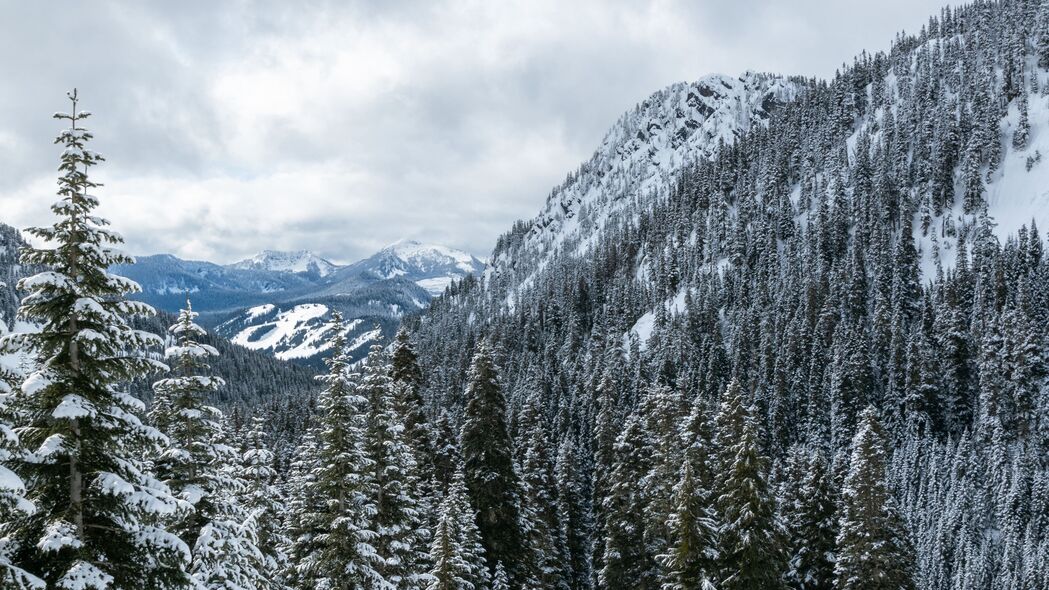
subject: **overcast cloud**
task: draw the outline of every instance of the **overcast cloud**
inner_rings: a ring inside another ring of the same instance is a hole
[[[746,69],[825,77],[862,50],[886,50],[898,30],[916,31],[942,3],[928,0],[841,1],[598,1],[268,2],[31,2],[0,0],[0,221],[21,227],[49,222],[58,152],[51,142],[59,126],[49,114],[66,108],[63,91],[78,86],[96,138],[94,147],[109,159],[100,169],[102,211],[124,235],[133,254],[168,252],[184,257],[229,262],[263,249],[311,249],[338,262],[350,262],[404,236],[459,247],[483,257],[515,219],[533,217],[551,188],[595,149],[609,126],[624,111],[663,86],[713,73],[738,74]]]

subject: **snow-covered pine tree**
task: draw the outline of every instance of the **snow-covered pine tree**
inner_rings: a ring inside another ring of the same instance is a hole
[[[502,563],[501,562],[496,565],[492,580],[492,590],[510,590],[511,586],[507,572]]]
[[[150,421],[169,438],[169,444],[154,461],[157,474],[179,498],[187,502],[192,509],[173,521],[169,528],[192,547],[202,527],[208,521],[214,496],[224,492],[223,487],[226,483],[218,477],[218,468],[235,458],[233,450],[220,441],[222,432],[222,414],[218,409],[207,404],[205,398],[223,386],[222,378],[201,374],[208,370],[207,358],[218,354],[214,347],[196,341],[206,333],[194,320],[197,316],[188,299],[185,308],[180,311],[177,322],[168,328],[173,341],[165,350],[165,358],[172,370],[171,375],[154,382],[153,387],[157,400],[149,414]]]
[[[478,515],[471,503],[465,481],[464,466],[460,461],[456,466],[447,491],[446,496],[454,510],[456,521],[458,540],[462,558],[468,569],[465,580],[476,589],[486,588],[490,585],[491,577],[488,567],[480,531],[477,525],[477,519]]]
[[[490,570],[499,562],[505,566],[512,583],[519,584],[528,574],[527,556],[520,549],[525,546],[521,526],[521,509],[520,484],[513,462],[513,449],[506,418],[506,404],[491,351],[486,343],[482,343],[472,361],[465,394],[467,400],[460,440],[465,472],[465,480],[473,506],[478,511],[478,524]]]
[[[635,582],[647,576],[655,569],[654,556],[647,553],[644,541],[644,525],[647,517],[646,508],[638,482],[649,472],[651,462],[645,442],[642,421],[638,415],[632,415],[628,419],[615,445],[615,459],[609,477],[611,486],[602,506],[604,513],[603,526],[598,532],[602,536],[594,541],[603,544],[602,565],[598,573],[597,587],[603,590],[611,590],[630,587]]]
[[[41,327],[39,332],[7,335],[2,345],[6,350],[19,349],[35,358],[37,367],[21,385],[21,395],[13,399],[22,441],[31,452],[20,470],[30,485],[28,497],[37,507],[32,515],[19,520],[9,536],[18,544],[17,563],[56,588],[175,588],[186,583],[187,546],[174,535],[153,523],[177,510],[178,502],[163,483],[151,476],[142,456],[166,442],[163,434],[139,420],[145,406],[119,386],[167,367],[146,355],[146,349],[163,344],[157,336],[131,328],[129,318],[153,314],[151,307],[124,299],[139,286],[107,271],[111,265],[134,262],[113,247],[123,242],[119,235],[105,228],[108,222],[92,213],[99,202],[93,191],[100,186],[89,178],[89,170],[104,159],[86,146],[92,135],[81,123],[90,114],[80,109],[76,90],[69,94],[73,110],[54,116],[69,123],[55,141],[63,146],[57,201],[50,208],[58,219],[51,227],[32,228],[27,231],[51,247],[28,247],[21,253],[22,264],[48,269],[18,283],[25,295],[19,310],[20,317]]]
[[[667,520],[667,527],[672,536],[669,551],[658,556],[664,572],[661,590],[713,590],[717,576],[718,560],[717,522],[710,515],[706,504],[707,492],[697,487],[690,462],[686,460],[682,463],[680,480],[675,487],[674,509]]]
[[[25,451],[21,444],[18,436],[12,426],[15,422],[9,407],[9,401],[13,395],[11,387],[17,377],[0,366],[0,587],[16,590],[44,590],[44,581],[12,563],[11,556],[18,548],[7,536],[8,531],[13,528],[17,519],[30,515],[35,511],[34,505],[25,498],[26,490],[25,482],[12,470],[16,461],[24,461]],[[6,334],[6,326],[0,318],[0,336]]]
[[[668,526],[668,517],[676,511],[675,501],[676,497],[675,488],[680,480],[681,461],[679,449],[681,444],[680,427],[684,406],[680,391],[664,385],[653,385],[646,389],[638,411],[643,418],[645,449],[641,451],[648,455],[650,468],[638,482],[642,491],[645,510],[645,552],[653,558],[670,552],[674,534]],[[647,586],[654,587],[667,573],[656,567],[645,574],[651,579]]]
[[[787,579],[791,587],[800,590],[832,590],[834,586],[834,568],[837,528],[836,500],[827,463],[820,451],[799,448],[799,467],[801,471],[797,480],[786,482],[790,488],[784,518],[787,522],[790,539],[790,558]]]
[[[324,523],[323,514],[327,508],[326,498],[322,497],[317,485],[318,443],[319,427],[313,426],[305,432],[295,450],[284,485],[284,494],[288,499],[288,511],[285,528],[286,545],[283,552],[288,555],[288,566],[281,578],[282,582],[294,589],[314,588],[318,573],[314,564],[320,550],[320,539],[325,530],[321,528]]]
[[[549,448],[551,437],[540,420],[532,420],[526,435],[526,445],[521,462],[523,505],[527,528],[525,532],[528,543],[527,549],[533,553],[534,570],[532,576],[541,588],[553,590],[567,590],[569,582],[565,569],[567,558],[566,540],[559,525],[557,493],[554,477],[554,460]],[[540,401],[534,397],[526,403],[533,413],[538,414]]]
[[[428,470],[433,462],[434,448],[434,435],[425,411],[425,405],[420,393],[423,383],[423,376],[407,330],[402,328],[397,333],[392,346],[391,359],[391,376],[395,389],[398,414],[403,415],[405,436],[415,452],[417,462]]]
[[[197,588],[212,590],[256,590],[266,585],[265,558],[258,546],[258,521],[239,503],[240,497],[247,488],[238,471],[240,467],[236,452],[229,443],[226,433],[227,427],[223,419],[218,441],[231,452],[231,461],[216,468],[216,481],[221,481],[222,485],[216,493],[210,494],[209,511],[212,515],[200,530],[192,550],[191,576]]]
[[[714,445],[714,435],[709,407],[706,401],[698,397],[693,402],[692,409],[682,422],[680,435],[686,459],[690,462],[690,471],[698,489],[708,494],[703,500],[705,506],[713,503],[713,489],[715,481],[715,473],[717,469],[717,454]]]
[[[247,513],[238,501],[246,486],[238,474],[239,458],[237,451],[229,444],[225,419],[220,410],[206,403],[206,398],[226,384],[221,378],[206,374],[210,368],[207,359],[218,354],[215,348],[197,341],[207,333],[195,321],[197,315],[188,299],[176,322],[169,329],[173,342],[165,349],[165,358],[172,368],[172,374],[154,383],[153,389],[164,402],[149,413],[153,424],[168,436],[170,443],[155,460],[158,475],[189,509],[168,519],[167,524],[192,550],[191,577],[200,588],[250,588],[265,579],[255,533]]]
[[[361,588],[382,588],[386,583],[380,572],[384,562],[373,544],[376,536],[373,519],[377,510],[375,501],[379,493],[373,475],[373,461],[368,457],[365,441],[368,400],[360,395],[356,387],[359,375],[350,373],[350,361],[346,353],[345,328],[341,314],[336,312],[332,315],[329,345],[334,355],[325,361],[329,372],[317,378],[326,385],[318,401],[318,425],[316,435],[316,457],[313,469],[307,481],[322,504],[302,506],[303,513],[296,515],[297,534],[292,546],[295,572],[291,577],[295,587],[304,590],[319,588],[346,590]]]
[[[1028,109],[1028,101],[1026,92],[1022,92],[1018,97],[1019,120],[1013,135],[1012,142],[1013,147],[1018,150],[1024,150],[1028,144],[1030,133],[1030,127]]]
[[[776,510],[775,500],[768,484],[767,475],[768,459],[761,455],[758,442],[759,432],[755,411],[742,404],[742,388],[730,386],[726,391],[718,421],[719,427],[738,428],[736,432],[718,431],[718,439],[731,445],[725,454],[730,460],[721,466],[723,474],[717,504],[723,524],[720,532],[721,562],[720,588],[728,590],[772,589],[785,587],[783,579],[786,568],[786,535]]]
[[[252,418],[240,462],[245,488],[240,500],[250,519],[249,526],[254,529],[262,560],[260,569],[264,576],[257,590],[280,590],[284,588],[281,578],[288,566],[288,560],[284,550],[289,543],[284,531],[284,526],[286,506],[283,495],[276,484],[279,476],[274,466],[274,453],[268,448],[263,418],[257,416]]]
[[[371,479],[375,487],[374,512],[372,519],[373,538],[370,542],[382,562],[377,569],[387,583],[402,589],[423,588],[424,574],[427,570],[427,544],[430,534],[426,524],[426,506],[420,499],[419,476],[415,453],[406,438],[402,417],[397,411],[394,384],[390,376],[390,365],[381,345],[373,345],[363,367],[363,375],[357,385],[357,396],[367,400],[365,447],[371,466]]]
[[[854,436],[848,474],[845,479],[841,502],[840,531],[837,538],[838,555],[835,567],[835,587],[839,590],[905,590],[913,588],[913,553],[903,521],[897,511],[894,499],[886,481],[887,457],[886,440],[874,409],[868,406],[861,414],[857,432]]]
[[[570,590],[586,590],[591,587],[590,538],[592,531],[592,519],[584,472],[578,449],[570,438],[566,438],[559,449],[555,467],[555,478],[557,505],[557,522],[561,530],[560,534],[565,540],[567,554],[565,566]]]
[[[458,434],[447,411],[440,411],[434,423],[434,433],[435,439],[433,461],[432,487],[435,495],[446,494],[449,486],[462,462],[458,441]]]
[[[471,568],[463,558],[464,550],[460,542],[459,519],[455,499],[449,494],[442,502],[439,508],[440,515],[437,521],[430,550],[430,560],[433,566],[430,572],[430,579],[426,590],[474,590],[474,586],[470,581]]]
[[[615,443],[619,432],[620,422],[615,402],[618,392],[614,378],[607,364],[600,378],[594,395],[597,405],[592,434],[591,446],[593,454],[592,494],[591,501],[594,512],[594,530],[599,532],[607,530],[607,515],[605,503],[612,485],[611,474],[614,467]],[[605,544],[601,538],[592,543],[593,549],[591,559],[593,585],[597,585],[598,574],[605,564],[604,553]],[[614,342],[610,347],[618,352],[619,348]],[[612,360],[620,360],[617,353]]]

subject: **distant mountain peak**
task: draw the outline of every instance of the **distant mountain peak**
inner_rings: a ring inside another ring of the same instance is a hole
[[[312,272],[322,277],[326,276],[340,267],[309,250],[280,251],[276,250],[264,250],[252,257],[230,264],[230,268],[254,270],[265,270],[281,272],[306,273]]]
[[[424,243],[413,239],[402,239],[384,248],[380,253],[389,253],[407,263],[422,267],[431,266],[435,264],[444,265],[451,263],[467,273],[477,271],[479,261],[476,257],[464,251],[440,245]]]

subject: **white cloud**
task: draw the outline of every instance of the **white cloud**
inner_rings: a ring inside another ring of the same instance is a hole
[[[33,3],[12,4],[0,26],[0,77],[21,82],[0,87],[0,159],[8,169],[0,178],[0,220],[19,226],[46,223],[56,152],[49,142],[56,128],[48,113],[62,107],[62,89],[78,84],[95,116],[96,147],[111,159],[103,167],[103,209],[136,253],[171,252],[181,256],[229,261],[264,248],[308,248],[347,262],[401,237],[415,237],[465,248],[483,256],[514,219],[534,215],[551,187],[589,155],[618,115],[664,85],[714,72],[734,74],[746,69],[827,76],[861,49],[885,49],[898,29],[918,27],[939,4],[931,2],[846,3],[829,0],[716,2],[653,0],[648,2],[450,1],[409,3],[317,2],[77,4],[59,12]]]

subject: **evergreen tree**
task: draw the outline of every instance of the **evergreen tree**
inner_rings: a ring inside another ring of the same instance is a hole
[[[155,461],[157,474],[174,492],[193,509],[173,519],[170,528],[192,548],[200,531],[214,515],[216,496],[223,494],[230,483],[220,476],[218,468],[233,461],[235,452],[222,441],[222,414],[218,409],[205,403],[205,396],[212,394],[224,385],[222,378],[199,374],[209,369],[205,359],[218,354],[214,347],[196,342],[206,331],[194,322],[197,315],[188,300],[185,308],[180,312],[177,322],[168,329],[174,340],[165,350],[165,358],[172,368],[172,375],[154,383],[153,388],[159,403],[155,404],[149,414],[150,421],[171,441]]]
[[[540,422],[531,425],[521,466],[524,514],[527,527],[525,535],[528,541],[528,548],[533,554],[535,570],[532,575],[540,587],[555,590],[565,590],[570,586],[565,568],[568,560],[566,541],[560,526],[557,492],[554,476],[554,460],[548,447],[551,437]]]
[[[9,588],[13,590],[44,590],[44,582],[13,563],[9,556],[17,550],[6,536],[7,530],[12,527],[16,519],[30,515],[35,511],[35,506],[25,498],[26,490],[25,483],[12,469],[16,460],[25,460],[25,450],[21,447],[19,437],[12,427],[13,422],[9,406],[9,401],[12,395],[11,384],[15,375],[9,375],[0,368],[0,524],[0,583],[0,587]],[[0,321],[0,333],[6,332],[5,326]]]
[[[803,470],[800,479],[788,483],[792,488],[788,505],[790,509],[785,518],[789,525],[791,555],[787,579],[791,587],[800,590],[831,590],[834,586],[834,569],[837,528],[836,501],[827,463],[819,451],[803,450],[802,465]]]
[[[432,479],[434,483],[435,493],[446,493],[462,461],[461,453],[459,448],[457,432],[447,411],[442,411],[437,417],[434,424],[435,443],[434,447]]]
[[[469,374],[466,395],[467,402],[460,440],[465,472],[465,481],[473,505],[478,513],[478,526],[490,568],[494,571],[495,564],[502,563],[515,586],[525,579],[528,569],[528,557],[522,549],[525,545],[521,527],[520,484],[512,462],[513,450],[506,419],[506,403],[488,344],[482,344],[473,359]]]
[[[462,556],[463,549],[459,542],[458,517],[455,504],[451,496],[446,496],[439,509],[440,513],[430,549],[430,557],[433,567],[430,571],[430,580],[426,590],[474,590],[474,585],[469,582],[470,568]]]
[[[1029,139],[1030,131],[1030,124],[1028,118],[1028,102],[1026,88],[1019,95],[1018,100],[1019,118],[1018,123],[1013,136],[1013,147],[1018,150],[1022,150],[1026,148]]]
[[[718,422],[721,428],[739,428],[735,431],[718,431],[719,440],[732,441],[726,456],[730,459],[720,467],[724,474],[717,503],[723,524],[720,537],[721,557],[721,589],[759,589],[782,588],[785,571],[785,533],[775,511],[775,502],[769,487],[766,474],[768,459],[760,454],[758,446],[758,428],[753,410],[742,405],[740,389],[731,385],[726,392]],[[738,415],[738,421],[727,418]]]
[[[423,385],[423,375],[409,337],[408,331],[403,328],[397,332],[392,346],[391,361],[391,376],[394,388],[398,414],[403,416],[405,437],[415,452],[417,463],[428,470],[433,465],[434,445],[434,435],[425,412],[425,405],[420,393]]]
[[[560,528],[560,536],[564,539],[567,554],[564,566],[568,580],[568,585],[571,590],[588,590],[591,586],[591,569],[589,543],[591,524],[590,508],[578,449],[569,438],[562,443],[557,457],[554,480],[556,487],[557,509],[557,523]]]
[[[712,590],[715,586],[718,558],[716,520],[709,514],[705,501],[706,493],[701,489],[697,489],[690,462],[686,461],[682,464],[680,480],[675,488],[675,508],[668,519],[667,526],[672,533],[672,544],[668,553],[658,556],[666,572],[661,590]]]
[[[318,428],[314,427],[306,431],[295,451],[285,483],[285,495],[288,499],[288,515],[285,532],[287,539],[284,551],[288,556],[288,567],[281,579],[289,586],[295,588],[312,588],[319,576],[313,563],[319,553],[321,536],[325,531],[321,528],[324,523],[323,515],[327,508],[326,499],[322,497],[317,485],[318,445]]]
[[[511,588],[508,575],[502,563],[498,563],[493,574],[492,585],[492,590],[509,590]]]
[[[647,388],[639,410],[643,420],[645,453],[649,458],[649,469],[638,482],[641,487],[646,514],[644,535],[645,539],[645,551],[652,557],[668,553],[675,533],[669,528],[667,518],[676,510],[674,489],[680,478],[680,449],[681,441],[679,428],[682,416],[683,406],[680,392],[665,386],[658,385]],[[652,578],[648,585],[655,588],[664,573],[656,566],[645,574]]]
[[[326,588],[341,590],[384,587],[385,581],[380,572],[384,562],[373,544],[376,536],[373,520],[376,513],[377,486],[372,473],[373,465],[365,447],[365,422],[368,400],[361,396],[354,385],[359,376],[350,374],[350,363],[345,350],[344,327],[340,313],[333,313],[330,346],[335,354],[327,361],[328,373],[318,378],[327,386],[318,401],[319,421],[316,437],[316,461],[308,482],[323,504],[319,508],[303,506],[304,512],[296,516],[296,526],[302,531],[293,539],[292,552],[296,571],[292,578],[295,587],[303,589]]]
[[[379,570],[386,582],[398,588],[421,588],[423,584],[420,574],[426,571],[426,542],[429,536],[425,523],[425,506],[420,500],[415,454],[407,441],[401,417],[397,412],[393,384],[387,359],[380,345],[373,345],[364,365],[364,373],[357,387],[357,395],[367,401],[365,447],[370,463],[376,494],[372,519],[374,535],[371,544],[383,561]]]
[[[491,581],[480,531],[477,525],[477,513],[471,505],[465,482],[464,468],[461,462],[457,465],[446,496],[454,510],[458,535],[458,543],[462,558],[467,567],[468,573],[464,579],[476,589],[489,587]]]
[[[124,298],[139,287],[132,281],[109,273],[109,266],[134,262],[113,248],[123,240],[105,227],[108,222],[92,214],[100,201],[92,194],[99,185],[90,179],[87,172],[104,158],[86,147],[92,135],[81,123],[90,114],[80,110],[76,90],[69,94],[73,111],[54,115],[71,123],[55,140],[65,147],[61,156],[58,201],[50,208],[58,219],[53,226],[27,230],[50,247],[26,248],[20,257],[23,264],[47,269],[18,283],[25,293],[18,315],[40,327],[39,332],[5,336],[4,347],[33,355],[37,367],[23,383],[13,409],[20,417],[19,435],[31,454],[20,471],[30,486],[27,497],[37,508],[34,513],[19,520],[9,536],[17,545],[17,563],[55,587],[98,588],[170,588],[185,585],[188,547],[175,536],[153,522],[174,512],[179,504],[163,483],[152,477],[142,457],[166,441],[157,430],[140,422],[143,404],[118,386],[167,367],[147,356],[144,350],[162,343],[156,336],[131,328],[129,318],[153,314],[151,307]]]
[[[176,323],[168,329],[174,340],[165,350],[165,357],[172,368],[172,375],[156,382],[153,387],[162,401],[149,415],[155,425],[169,437],[170,445],[156,459],[157,474],[185,504],[189,509],[169,519],[167,527],[192,548],[191,577],[200,588],[248,588],[257,586],[265,577],[253,521],[248,522],[248,514],[238,501],[245,485],[238,472],[239,456],[227,439],[227,430],[221,410],[205,404],[205,397],[212,394],[224,385],[222,378],[201,374],[208,370],[207,358],[218,355],[216,348],[196,341],[206,333],[194,320],[197,316],[188,300]]]
[[[914,588],[913,575],[913,554],[902,519],[898,513],[886,479],[888,461],[885,438],[874,409],[869,407],[861,414],[859,427],[853,441],[849,471],[844,483],[839,534],[837,538],[838,558],[835,566],[836,586],[839,590],[861,589],[870,590],[897,590]]]
[[[615,444],[615,459],[610,477],[611,487],[608,495],[603,501],[604,520],[600,538],[595,541],[604,545],[602,566],[598,573],[598,588],[610,590],[635,586],[643,580],[651,581],[650,573],[655,570],[654,557],[647,553],[644,541],[646,510],[638,484],[639,480],[650,470],[650,460],[646,446],[640,417],[635,415],[629,418]],[[655,590],[646,586],[644,590]]]
[[[284,533],[284,525],[286,506],[282,492],[276,485],[279,475],[274,466],[275,455],[266,444],[267,437],[263,429],[264,421],[261,417],[253,417],[240,462],[246,488],[242,500],[243,507],[247,512],[256,536],[262,560],[260,570],[263,575],[258,590],[282,590],[281,577],[288,566],[287,555],[283,552],[289,541]]]

